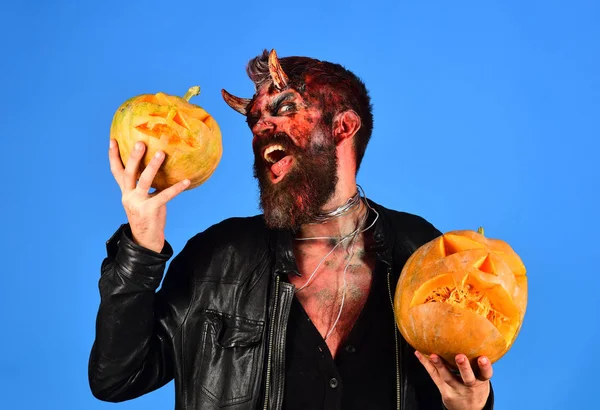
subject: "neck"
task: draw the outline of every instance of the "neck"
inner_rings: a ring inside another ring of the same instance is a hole
[[[340,239],[356,230],[364,219],[367,208],[360,196],[354,205],[347,207],[349,200],[357,195],[358,189],[356,183],[351,184],[338,185],[334,194],[326,204],[322,207],[322,213],[326,215],[339,210],[341,214],[328,218],[323,221],[317,221],[302,225],[297,234],[297,238],[324,237],[336,239]]]

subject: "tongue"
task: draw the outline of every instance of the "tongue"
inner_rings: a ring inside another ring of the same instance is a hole
[[[271,166],[271,171],[276,175],[274,176],[278,177],[288,172],[289,168],[290,170],[292,160],[292,156],[287,155],[283,158]]]

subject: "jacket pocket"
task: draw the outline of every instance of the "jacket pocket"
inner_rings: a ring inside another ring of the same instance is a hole
[[[197,383],[201,385],[201,390],[209,399],[220,407],[224,407],[241,403],[251,399],[258,379],[257,374],[259,367],[261,343],[263,335],[264,323],[217,312],[206,312],[207,317],[204,323],[202,342],[200,348],[201,353]]]

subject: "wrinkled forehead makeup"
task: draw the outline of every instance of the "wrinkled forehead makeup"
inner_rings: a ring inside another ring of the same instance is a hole
[[[276,112],[279,106],[283,105],[285,103],[292,103],[299,106],[309,107],[313,105],[297,88],[291,85],[281,91],[277,90],[270,86],[266,85],[261,89],[259,89],[252,99],[251,98],[246,108],[247,117],[258,117],[264,112]]]
[[[258,91],[250,101],[246,110],[248,115],[256,115],[263,111],[272,109],[283,102],[295,101],[297,98],[297,93],[295,93],[293,89],[287,88],[281,92],[262,89]]]
[[[295,94],[296,98],[300,95],[305,96],[306,85],[303,81],[291,80],[281,66],[275,50],[271,50],[268,59],[268,64],[269,76],[265,78],[259,83],[255,85],[255,95],[251,98],[241,98],[233,95],[222,88],[222,96],[226,103],[233,109],[243,115],[248,115],[251,110],[256,110],[255,105],[257,101],[261,100],[266,95],[268,99],[278,99],[280,93],[291,92]]]

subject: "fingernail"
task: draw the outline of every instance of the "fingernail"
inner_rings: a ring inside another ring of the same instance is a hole
[[[434,363],[438,363],[439,359],[438,357],[434,355],[430,355],[430,360]]]
[[[113,139],[110,139],[109,144],[109,148],[113,149],[111,148],[113,148],[115,144]]]
[[[416,357],[420,359],[421,358],[421,354],[417,351],[414,352],[414,353]]]
[[[480,359],[480,364],[483,365],[487,365],[489,362],[487,358],[483,357],[481,358]]]
[[[136,142],[135,147],[136,150],[139,151],[142,149],[142,143],[140,142]]]
[[[162,155],[162,152],[161,151],[157,151],[154,156],[156,159],[160,159]]]
[[[191,182],[187,179],[186,178],[183,182],[184,186],[188,186],[190,183]]]
[[[459,356],[456,360],[458,364],[463,364],[465,362],[465,358],[463,356]]]

